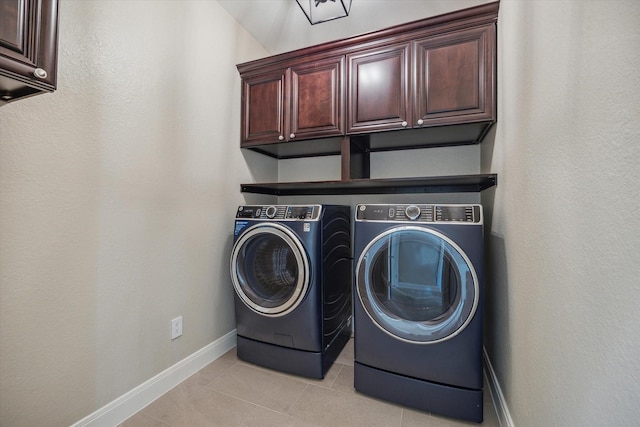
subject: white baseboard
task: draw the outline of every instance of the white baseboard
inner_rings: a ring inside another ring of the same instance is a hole
[[[158,398],[195,373],[231,349],[236,345],[236,329],[175,364],[147,381],[138,386],[74,424],[70,427],[113,427],[119,425]]]
[[[505,399],[494,370],[485,347],[484,349],[483,347],[485,367],[485,374],[487,374],[487,381],[498,418],[501,427],[515,427],[512,419]]]

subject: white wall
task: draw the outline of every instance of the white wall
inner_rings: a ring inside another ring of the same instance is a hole
[[[498,34],[499,118],[495,132],[482,145],[482,171],[498,173],[498,187],[482,194],[483,202],[492,212],[492,221],[488,229],[488,262],[486,344],[516,426],[636,426],[640,417],[640,332],[639,287],[640,213],[640,12],[636,1],[525,1],[503,0],[500,5]]]
[[[245,202],[238,189],[241,182],[276,179],[276,163],[239,150],[240,80],[234,64],[264,56],[268,54],[214,1],[60,1],[59,79],[57,91],[4,106],[0,111],[0,426],[62,426],[75,422],[234,329],[232,289],[227,275],[234,207]],[[170,341],[170,320],[182,314],[184,321],[184,336]]]

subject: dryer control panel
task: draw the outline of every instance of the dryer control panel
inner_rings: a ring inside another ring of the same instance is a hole
[[[386,204],[361,204],[356,206],[356,221],[414,221],[424,223],[440,223],[444,222],[471,223],[475,224],[482,223],[482,206],[477,204],[473,205],[461,204],[439,204],[435,205],[427,204],[400,204],[396,205]]]
[[[316,220],[320,217],[321,205],[268,205],[266,206],[239,206],[236,214],[236,218],[270,220],[300,220],[305,221]]]

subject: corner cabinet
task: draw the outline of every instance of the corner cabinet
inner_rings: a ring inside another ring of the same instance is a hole
[[[335,154],[341,154],[341,181],[253,184],[243,184],[240,191],[276,195],[327,194],[367,194],[482,191],[497,184],[497,178],[494,174],[436,177],[385,179],[370,179],[369,152],[480,143],[496,120],[496,27],[499,1],[346,39],[315,46],[238,65],[242,83],[242,113],[241,146],[279,159]],[[378,133],[395,131],[390,138],[372,137]]]
[[[258,145],[311,139],[344,135],[344,91],[343,86],[344,56],[314,60],[307,60],[290,64],[285,68],[281,68],[245,74],[242,80],[242,113],[241,146],[247,148]]]
[[[57,50],[58,28],[58,0],[0,0],[0,105],[23,98],[56,90],[57,80]]]

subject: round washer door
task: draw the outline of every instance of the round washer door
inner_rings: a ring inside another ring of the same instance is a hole
[[[437,343],[452,338],[461,332],[470,322],[478,307],[479,287],[476,273],[469,259],[457,244],[444,235],[432,229],[412,226],[402,226],[390,229],[378,235],[366,246],[357,262],[356,273],[356,289],[360,301],[370,319],[386,333],[400,340],[423,344]]]
[[[309,264],[304,249],[298,238],[288,229],[280,224],[270,223],[255,225],[247,229],[236,242],[232,250],[231,263],[231,277],[236,293],[247,307],[261,314],[272,316],[282,316],[294,310],[300,303],[304,297],[309,286]]]

